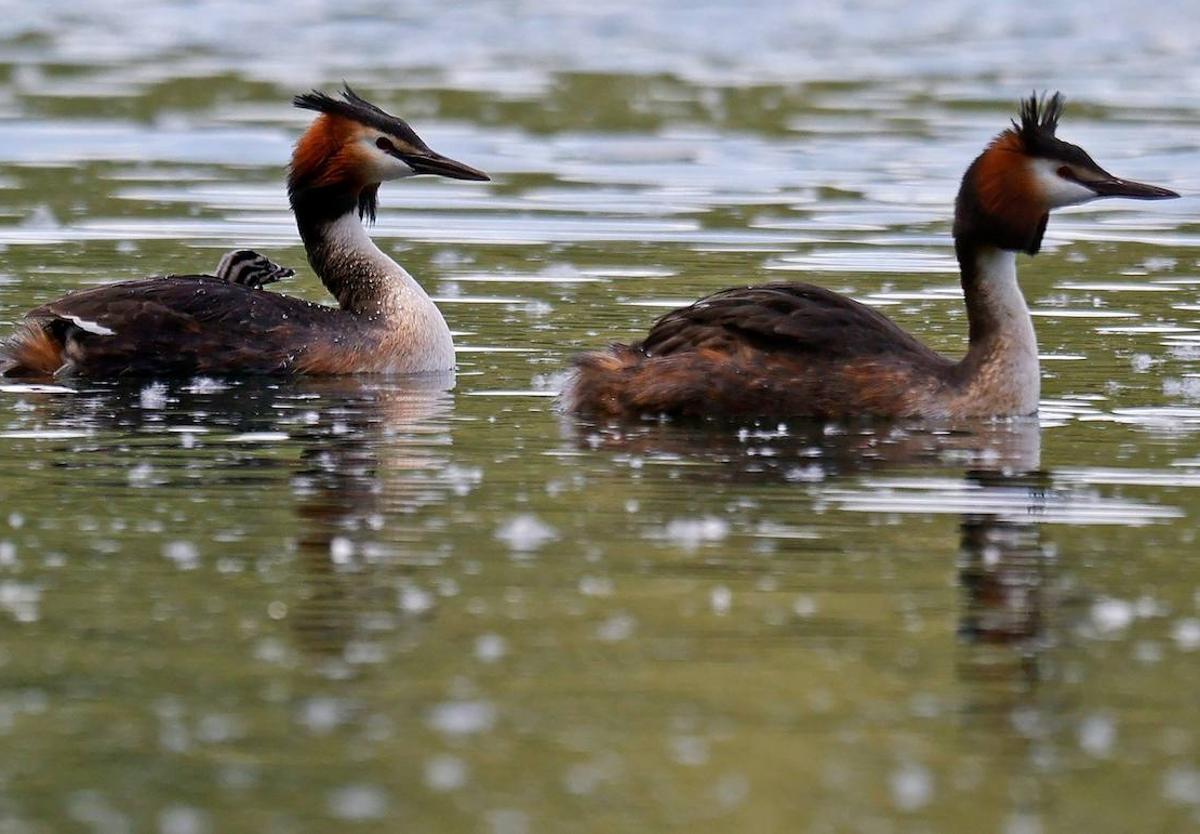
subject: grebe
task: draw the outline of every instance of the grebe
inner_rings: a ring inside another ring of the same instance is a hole
[[[1118,179],[1099,167],[1084,150],[1055,137],[1064,99],[1057,92],[1047,102],[1032,96],[1021,103],[1019,121],[996,137],[966,171],[957,197],[953,233],[969,321],[969,347],[964,358],[956,362],[931,350],[878,311],[824,288],[804,283],[776,283],[723,290],[659,318],[643,341],[580,355],[562,396],[566,409],[593,417],[626,419],[653,416],[739,419],[797,417],[961,417],[1029,415],[1037,411],[1040,385],[1036,336],[1016,275],[1016,253],[1037,254],[1051,210],[1104,197],[1162,199],[1180,196],[1167,189]]]
[[[295,270],[277,264],[254,250],[241,249],[228,252],[220,260],[212,276],[224,281],[261,289],[265,285],[295,275]]]
[[[455,366],[451,333],[439,310],[413,277],[372,243],[361,220],[375,218],[378,188],[383,181],[425,173],[466,180],[489,180],[486,174],[432,151],[405,122],[361,98],[347,86],[340,100],[315,91],[294,98],[293,105],[319,114],[297,143],[287,179],[290,202],[311,266],[341,307],[334,308],[267,291],[256,284],[210,276],[170,276],[115,283],[72,293],[30,311],[15,333],[0,345],[0,376],[82,375],[87,376],[270,373],[342,374],[447,372]]]

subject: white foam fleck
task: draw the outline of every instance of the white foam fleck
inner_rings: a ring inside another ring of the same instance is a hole
[[[1112,634],[1126,629],[1133,621],[1135,617],[1134,606],[1126,601],[1114,598],[1103,598],[1092,604],[1090,612],[1093,625],[1103,634]]]
[[[56,440],[78,439],[90,437],[92,432],[87,430],[53,429],[36,429],[34,430],[16,430],[0,432],[0,438],[9,439]]]
[[[1155,360],[1149,354],[1139,353],[1132,356],[1130,362],[1132,370],[1136,373],[1143,373],[1149,370],[1155,364]]]
[[[41,597],[41,589],[35,585],[10,580],[0,583],[0,609],[6,612],[15,620],[20,623],[29,623],[37,621],[39,617],[39,605]]]
[[[240,738],[244,735],[244,722],[240,717],[233,714],[213,713],[202,716],[196,726],[196,734],[197,738],[207,743],[220,744]]]
[[[349,785],[332,791],[328,798],[328,807],[332,815],[340,819],[355,821],[381,819],[385,815],[387,808],[387,798],[382,788],[374,785]]]
[[[572,764],[564,775],[564,785],[570,793],[580,796],[593,794],[606,783],[620,776],[622,767],[621,757],[614,752],[604,752],[588,760]]]
[[[504,657],[507,652],[507,644],[504,638],[495,634],[480,635],[475,641],[474,650],[475,657],[483,663],[495,663]]]
[[[1200,619],[1194,618],[1182,618],[1174,623],[1172,630],[1172,636],[1178,647],[1185,651],[1194,651],[1200,648]]]
[[[446,482],[450,484],[456,496],[466,496],[483,481],[483,470],[478,467],[452,465],[446,467],[443,474]]]
[[[327,697],[314,697],[309,699],[302,705],[297,720],[312,733],[322,735],[329,733],[346,720],[347,714],[346,705],[338,699]]]
[[[611,596],[614,590],[614,585],[611,579],[607,577],[589,576],[584,576],[579,581],[579,590],[582,595],[590,597],[606,597]]]
[[[1110,716],[1097,714],[1088,716],[1081,722],[1078,733],[1080,747],[1089,754],[1096,757],[1105,757],[1110,754],[1116,738],[1116,725]]]
[[[597,638],[605,642],[619,642],[630,638],[636,630],[636,620],[630,615],[626,613],[618,613],[610,617],[598,626],[596,632]]]
[[[713,613],[719,616],[723,616],[729,613],[732,603],[732,592],[727,586],[722,585],[711,588],[710,595],[710,605]]]
[[[215,379],[207,377],[196,377],[183,390],[189,393],[200,394],[207,394],[223,392],[228,389],[230,385]]]
[[[467,768],[462,759],[449,755],[438,755],[428,760],[425,764],[424,772],[426,785],[435,791],[444,792],[456,790],[464,786],[467,781]]]
[[[1163,796],[1167,799],[1177,803],[1193,805],[1200,805],[1200,770],[1182,767],[1174,767],[1165,774],[1163,785]]]
[[[491,729],[496,719],[496,709],[490,702],[479,700],[446,701],[436,705],[429,714],[428,723],[434,729],[449,736],[462,736],[484,732]]]
[[[1164,394],[1171,397],[1178,397],[1190,400],[1200,399],[1200,378],[1192,377],[1186,377],[1180,378],[1168,377],[1162,379],[1162,389]]]
[[[148,385],[141,389],[139,393],[139,401],[141,408],[148,410],[160,410],[166,407],[168,402],[167,387],[164,383],[156,382]]]
[[[205,834],[211,830],[207,815],[199,809],[187,806],[174,806],[164,809],[159,815],[158,822],[160,834]]]
[[[671,520],[663,530],[661,537],[687,550],[694,550],[706,543],[723,540],[729,534],[729,524],[719,517],[706,516],[699,518],[683,518]]]
[[[819,463],[811,463],[806,465],[800,465],[789,468],[784,474],[785,479],[790,482],[797,483],[812,483],[819,482],[825,479],[826,475],[826,471]]]
[[[669,742],[672,759],[679,764],[690,767],[696,767],[707,763],[709,759],[709,748],[706,740],[696,736],[686,735],[673,737]]]
[[[413,586],[406,586],[398,593],[398,604],[401,611],[410,616],[419,616],[425,614],[433,608],[435,603],[432,595],[423,589]]]
[[[143,462],[136,465],[129,470],[127,477],[130,486],[137,488],[146,488],[154,485],[156,480],[155,471],[151,464]]]
[[[341,536],[336,536],[331,539],[329,545],[330,558],[333,563],[337,565],[344,565],[349,564],[353,557],[355,550],[354,543],[348,538]]]
[[[163,556],[174,563],[180,570],[193,570],[199,566],[199,553],[195,544],[188,541],[173,541],[163,545]]]
[[[531,552],[558,538],[557,531],[531,514],[522,514],[511,519],[500,527],[496,534],[496,538],[504,542],[515,552],[524,553]]]
[[[926,806],[932,798],[934,785],[931,773],[923,766],[910,762],[902,765],[892,772],[889,778],[889,787],[894,805],[900,810],[906,812],[914,812]]]

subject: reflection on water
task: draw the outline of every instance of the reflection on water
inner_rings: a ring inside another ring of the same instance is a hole
[[[379,568],[397,564],[396,553],[377,546],[371,536],[398,507],[409,513],[423,504],[445,500],[445,485],[439,483],[447,472],[447,458],[437,453],[437,443],[448,441],[448,418],[452,403],[446,392],[454,384],[450,374],[397,383],[367,384],[355,381],[333,383],[352,388],[335,395],[359,406],[346,412],[333,431],[314,433],[305,439],[292,485],[298,530],[298,563],[303,580],[300,598],[288,618],[303,649],[339,658],[353,652],[365,612],[374,607],[369,600],[379,592],[372,580]],[[422,591],[401,591],[401,612],[420,614],[428,600]]]
[[[959,627],[959,636],[971,643],[993,644],[1012,647],[1032,680],[1036,680],[1036,658],[1051,647],[1050,631],[1054,623],[1053,555],[1043,549],[1040,525],[1031,521],[1024,523],[986,513],[967,513],[962,516],[958,580],[964,595],[964,610]],[[967,477],[991,488],[1023,493],[1029,508],[1029,516],[1036,519],[1047,488],[1042,472],[1033,471],[1014,475],[999,475],[983,472],[971,472]]]
[[[218,251],[250,245],[301,271],[287,291],[319,300],[282,193],[282,167],[307,116],[285,105],[295,91],[349,82],[411,120],[433,145],[497,175],[490,190],[418,179],[385,187],[376,238],[431,289],[455,331],[460,370],[451,380],[219,380],[0,386],[0,737],[15,754],[0,759],[0,832],[483,831],[1178,831],[1200,823],[1200,738],[1195,731],[1200,575],[1194,562],[1200,459],[1198,176],[1197,20],[1191,3],[1044,4],[886,3],[664,3],[482,2],[441,9],[375,0],[302,4],[106,2],[7,8],[0,29],[0,331],[31,306],[80,285],[211,265]],[[596,427],[557,413],[553,397],[574,351],[638,335],[664,309],[733,283],[814,280],[876,305],[947,353],[961,352],[966,331],[948,231],[960,171],[1031,89],[1059,89],[1071,102],[1060,131],[1114,170],[1185,193],[1173,203],[1084,206],[1052,219],[1043,254],[1020,265],[1039,335],[1046,398],[1039,419],[995,423]]]

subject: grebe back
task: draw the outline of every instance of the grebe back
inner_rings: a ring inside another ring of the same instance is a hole
[[[1118,179],[1097,165],[1084,150],[1055,137],[1063,101],[1057,93],[1044,102],[1033,96],[1022,102],[1019,120],[995,138],[965,172],[957,198],[953,233],[969,321],[969,349],[959,362],[933,351],[876,310],[827,289],[804,283],[777,283],[723,290],[659,318],[644,341],[580,355],[562,397],[568,411],[601,418],[680,417],[738,419],[804,417],[960,417],[1028,415],[1037,410],[1040,387],[1036,334],[1016,276],[1016,253],[1037,254],[1051,210],[1104,197],[1162,199],[1180,196],[1171,190]]]

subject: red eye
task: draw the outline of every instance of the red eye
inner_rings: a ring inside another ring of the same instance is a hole
[[[379,137],[376,141],[376,146],[380,149],[388,153],[394,152],[395,148],[391,141],[385,137]]]
[[[1074,182],[1079,182],[1078,178],[1070,167],[1065,165],[1059,167],[1057,170],[1057,175],[1064,179]]]

